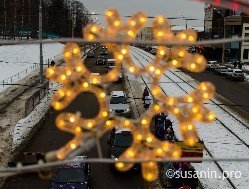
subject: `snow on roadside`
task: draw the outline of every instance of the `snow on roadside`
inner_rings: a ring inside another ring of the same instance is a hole
[[[223,126],[219,121],[216,121],[209,125],[200,123],[196,124],[201,139],[204,140],[206,146],[214,157],[240,157],[240,158],[249,156],[249,148],[245,145],[236,137]],[[216,113],[218,119],[225,125],[234,132],[247,144],[249,143],[248,137],[249,135],[249,130],[226,112],[217,106],[215,105],[205,105]],[[238,179],[236,178],[230,178],[235,185],[240,188],[247,188],[249,180],[249,167],[248,163],[234,162],[218,162],[224,171],[241,171],[242,177]],[[182,88],[188,92],[193,91],[193,88],[186,83],[178,83],[178,85],[173,83],[168,83],[170,78],[174,81],[180,82],[179,78],[176,77],[173,73],[167,72],[165,76],[161,79],[160,87],[165,91],[167,95],[177,96],[181,96],[187,94],[180,88]],[[135,62],[141,61],[144,66],[147,62],[144,58],[134,51],[132,52],[137,57],[132,59]],[[188,82],[189,81],[194,82],[194,79],[179,71],[174,70],[177,75],[184,75],[181,78],[185,77],[184,81]],[[211,167],[207,167],[213,165],[211,166],[218,168],[213,162],[208,163],[202,163],[201,166],[197,166],[197,168],[206,169]],[[215,188],[228,188],[226,185],[227,181],[220,183],[220,180],[215,180],[221,184],[216,186]],[[214,185],[210,185],[210,182],[206,183],[206,180],[200,179],[200,180],[208,185],[210,189]],[[237,117],[242,123],[246,122],[240,118],[242,117]],[[220,103],[217,99],[215,102]],[[196,82],[194,86],[196,86],[198,82]],[[231,114],[236,115],[232,111]],[[175,134],[180,135],[180,132]],[[153,56],[152,54],[147,56]],[[176,127],[176,131],[178,130]]]

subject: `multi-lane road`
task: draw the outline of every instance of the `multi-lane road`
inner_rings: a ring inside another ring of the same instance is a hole
[[[136,174],[126,175],[113,173],[110,168],[110,164],[91,164],[91,168],[92,182],[93,189],[110,189],[114,188],[125,189],[139,189],[146,188],[146,184],[142,178],[140,174]],[[51,111],[49,116],[44,123],[37,132],[32,138],[27,146],[24,151],[33,152],[45,152],[57,149],[69,141],[72,137],[72,135],[61,131],[56,128],[54,121],[59,112]],[[51,181],[46,180],[42,180],[37,176],[38,175],[34,173],[30,174],[15,176],[7,179],[5,184],[1,189],[47,189],[51,188]],[[96,115],[99,109],[96,97],[92,94],[87,93],[83,93],[77,97],[69,107],[64,110],[66,112],[74,112],[79,111],[82,113],[82,117],[92,117]],[[96,56],[100,53],[100,49],[96,49],[95,58],[88,58],[84,60],[87,66],[92,72],[97,73],[104,74],[107,70],[106,66],[95,66]],[[100,139],[104,158],[105,157],[110,157],[109,148],[107,141],[109,137],[109,132]],[[124,90],[123,82],[111,85],[109,90]],[[85,154],[89,157],[97,157],[97,151],[95,147]],[[110,58],[112,57],[109,53],[106,57]]]

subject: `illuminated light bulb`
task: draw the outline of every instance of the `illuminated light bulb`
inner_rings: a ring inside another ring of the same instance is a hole
[[[190,103],[194,102],[193,101],[193,97],[189,96],[188,98],[187,96],[187,101]]]
[[[69,119],[70,122],[73,123],[75,122],[75,117],[71,116]]]
[[[64,55],[67,59],[68,58],[71,56],[71,53],[67,51],[67,52],[64,53]]]
[[[143,124],[141,125],[146,125],[147,124],[147,120],[146,119],[142,119],[141,123]]]
[[[182,33],[181,36],[182,39],[186,39],[187,37],[188,36],[184,33]]]
[[[142,139],[142,135],[141,134],[137,134],[135,138],[136,138],[137,141],[141,141]]]
[[[194,126],[192,124],[188,124],[187,127],[188,130],[190,131],[194,129]]]
[[[127,33],[130,37],[134,37],[135,35],[133,31],[131,30],[130,29]]]
[[[160,69],[156,69],[155,73],[158,75],[161,74],[161,70]]]
[[[56,158],[60,160],[64,159],[64,154],[62,153],[57,153],[56,157],[58,157]]]
[[[79,133],[83,130],[78,126],[75,128],[75,130],[78,134]]]
[[[125,120],[124,124],[125,126],[129,126],[130,125],[130,121],[129,120]]]
[[[157,22],[161,24],[164,23],[165,20],[164,19],[162,16],[160,16],[156,19],[159,21]]]
[[[129,22],[131,26],[135,26],[136,25],[136,21],[132,20]]]
[[[55,110],[60,110],[61,108],[61,104],[59,102],[55,102],[54,106],[53,106]]]
[[[202,114],[200,113],[199,112],[196,116],[196,117],[198,120],[202,120],[203,118]]]
[[[180,112],[179,108],[174,108],[173,111],[174,114],[179,114],[179,110]]]
[[[91,80],[93,84],[97,84],[98,83],[98,79],[96,77]]]
[[[135,156],[135,152],[131,149],[128,149],[130,150],[126,150],[128,151],[126,152],[129,157],[127,158],[133,158]]]
[[[66,80],[66,76],[65,75],[61,75],[61,77],[60,77],[62,81],[65,81]]]
[[[189,41],[191,42],[195,41],[195,40],[194,36],[190,35],[188,38]]]
[[[108,120],[104,123],[108,126],[111,126],[112,122],[109,120]]]
[[[70,144],[70,148],[73,149],[75,149],[77,147],[75,143],[71,143],[73,144]]]
[[[151,72],[154,72],[155,68],[154,66],[150,66],[149,69]]]
[[[69,69],[66,73],[67,76],[70,76],[72,73]]]
[[[153,141],[152,136],[151,138],[150,136],[146,138],[146,142],[151,143]]]
[[[89,40],[93,40],[94,39],[94,35],[93,34],[89,34],[88,37]]]
[[[46,69],[49,71],[47,71],[49,75],[53,75],[54,74],[54,70],[55,69],[51,68]]]
[[[84,88],[87,88],[89,85],[89,83],[87,82],[85,82],[82,84]]]
[[[209,98],[209,94],[206,92],[205,93],[204,92],[202,96],[204,97],[202,98],[208,99]]]
[[[206,91],[207,89],[207,87],[205,83],[202,83],[201,86],[201,90]]]
[[[123,60],[124,56],[121,54],[119,54],[117,58],[119,59],[117,60],[121,60],[119,61]]]
[[[211,121],[213,121],[216,117],[214,113],[212,112],[210,112],[208,116],[208,119]]]
[[[192,69],[196,69],[196,64],[195,63],[191,63],[190,68]]]
[[[60,90],[59,88],[58,93],[61,97],[65,96],[65,92],[61,89]]]
[[[129,70],[132,74],[135,70],[135,68],[133,67],[129,67]]]
[[[106,16],[111,17],[113,14],[113,12],[109,10],[108,9],[105,13]]]
[[[142,17],[138,20],[142,23],[144,23],[148,20],[144,17]]]
[[[83,70],[82,66],[77,66],[76,69],[77,72],[81,72]]]
[[[192,111],[193,113],[197,113],[199,109],[196,105],[195,107],[192,107]]]
[[[87,125],[88,128],[92,128],[93,127],[93,123],[92,122],[88,122]]]
[[[160,106],[156,104],[155,106],[154,104],[154,109],[155,111],[159,111],[160,110]]]
[[[164,143],[163,142],[162,147],[163,151],[168,152],[170,150],[170,146],[168,142]]]
[[[95,26],[94,25],[91,29],[91,31],[95,33],[97,31],[97,27]]]
[[[158,31],[157,34],[158,37],[162,37],[163,36],[163,32],[162,31]]]
[[[178,63],[178,61],[176,60],[172,60],[172,65],[176,66]]]
[[[181,155],[181,150],[179,149],[180,150],[176,149],[175,149],[172,154],[172,157],[175,158],[179,158]]]
[[[99,96],[102,98],[106,97],[106,94],[103,92],[101,92]]]
[[[171,97],[168,99],[168,104],[169,106],[173,106],[175,103],[175,99]]]
[[[163,56],[165,55],[165,51],[164,50],[160,50],[159,53],[162,57]]]
[[[153,87],[152,89],[152,93],[155,95],[157,95],[159,93],[159,89],[157,87]]]
[[[116,20],[115,22],[114,20],[114,24],[116,27],[120,26],[120,21]]]
[[[66,96],[69,97],[73,94],[72,93],[69,89],[67,92],[66,90]]]
[[[185,54],[185,52],[183,51],[181,51],[178,53],[179,57],[183,57]]]
[[[76,54],[80,51],[79,50],[78,48],[73,48],[73,53]]]
[[[122,49],[121,52],[123,55],[127,54],[127,50],[126,49]]]
[[[185,143],[190,146],[194,146],[195,145],[197,141],[195,137],[191,136],[189,137],[186,139],[185,138]]]
[[[156,151],[157,154],[160,155],[164,152],[163,151],[161,148],[158,148]]]
[[[66,123],[62,120],[59,120],[57,123],[58,128],[59,127],[63,127],[65,124]]]
[[[144,162],[146,163],[142,163],[142,175],[145,180],[149,182],[155,181],[158,177],[159,173],[157,165],[155,162]]]
[[[108,112],[104,111],[102,114],[103,117],[107,117],[108,116]]]

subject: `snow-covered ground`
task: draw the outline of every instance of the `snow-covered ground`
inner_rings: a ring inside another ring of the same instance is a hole
[[[248,146],[249,142],[248,135],[249,137],[249,129],[248,131],[249,124],[239,115],[234,112],[232,112],[224,107],[219,107],[213,103],[221,103],[216,99],[215,99],[205,106],[215,112],[218,119],[209,125],[200,123],[196,123],[200,139],[204,141],[206,147],[210,153],[210,154],[205,150],[203,158],[212,156],[218,158],[245,158],[249,157],[249,150]],[[173,70],[170,72],[166,72],[165,76],[162,77],[160,85],[164,92],[168,95],[177,96],[181,96],[193,91],[193,86],[197,86],[198,82],[184,73],[178,70]],[[223,171],[240,171],[241,175],[241,178],[230,178],[231,182],[239,189],[244,189],[248,188],[249,178],[249,164],[240,162],[217,162]],[[222,179],[220,177],[211,179],[205,178],[199,179],[205,188],[232,188],[227,179]],[[139,52],[145,53],[148,57],[154,58],[154,56],[142,50],[132,47],[132,58],[135,64],[139,66],[149,63],[145,60],[145,56]],[[204,162],[200,164],[193,164],[197,171],[201,171],[208,170],[217,171],[217,175],[222,175],[222,172],[214,162]],[[153,79],[143,76],[139,81],[143,87],[145,86],[144,81],[149,86]],[[181,135],[176,125],[174,127],[177,136],[181,139]],[[176,124],[176,120],[172,117],[173,120]],[[187,81],[185,84],[181,81]],[[176,84],[175,82],[182,82],[180,83]],[[166,82],[172,82],[170,83],[164,83]],[[227,111],[231,113],[230,115]]]
[[[21,79],[25,77],[28,74],[35,69],[39,67],[39,44],[34,44],[30,45],[8,45],[0,46],[0,91],[7,88],[5,87],[7,86],[3,87],[3,82],[5,83],[9,83],[16,82]],[[56,55],[57,56],[61,54],[64,47],[64,45],[60,43],[54,43],[50,44],[43,44],[43,55],[44,63],[46,64],[48,59],[54,59]]]

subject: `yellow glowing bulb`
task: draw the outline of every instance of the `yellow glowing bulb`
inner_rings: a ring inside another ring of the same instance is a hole
[[[104,111],[102,114],[103,117],[107,117],[108,116],[108,112]]]
[[[111,124],[111,121],[109,120],[107,120],[105,124],[108,126],[112,125]]]
[[[101,92],[99,96],[102,98],[103,98],[107,95],[103,92]]]
[[[146,119],[142,119],[141,123],[143,124],[141,125],[146,125],[147,124],[147,120]]]
[[[50,69],[49,67],[48,72],[49,75],[53,75],[54,73],[54,71],[51,67]]]
[[[66,80],[66,76],[65,75],[61,75],[61,79],[62,81]]]
[[[198,107],[193,107],[192,110],[193,113],[197,113],[199,109]]]
[[[158,31],[157,33],[158,37],[162,37],[163,36],[163,32],[162,31]]]
[[[59,110],[61,108],[61,104],[58,102],[57,101],[54,105],[54,109],[57,110]]]
[[[65,96],[65,92],[61,89],[60,90],[59,88],[58,93],[61,97]]]
[[[69,120],[72,124],[73,123],[75,122],[75,118],[73,116],[69,118]]]
[[[56,159],[62,160],[60,159],[64,159],[64,154],[62,153],[57,153],[56,157],[58,158]]]
[[[121,52],[123,55],[127,54],[127,50],[126,49],[122,49]]]
[[[146,163],[142,163],[142,174],[144,179],[149,182],[155,181],[158,177],[159,173],[157,165],[155,162],[144,162]]]
[[[78,48],[73,48],[73,53],[76,54],[80,51],[79,50]]]
[[[172,106],[176,103],[175,102],[174,98],[169,98],[168,101],[168,105]]]
[[[172,152],[172,157],[175,158],[179,158],[181,155],[181,151],[179,150],[174,150],[173,154]]]
[[[191,63],[190,67],[192,68],[190,69],[196,69],[196,64],[195,63]]]
[[[187,127],[188,130],[190,131],[194,129],[194,126],[192,124],[188,124]]]
[[[82,84],[84,88],[87,88],[89,85],[89,83],[85,82]]]
[[[181,51],[177,54],[181,57],[183,57],[185,54],[185,52],[183,51]]]
[[[156,95],[159,93],[159,89],[157,87],[153,87],[155,88],[152,88],[152,92],[155,96]]]
[[[160,110],[160,106],[158,105],[154,105],[154,110],[156,111]]]
[[[67,76],[70,76],[72,73],[69,69],[66,73]]]
[[[93,84],[97,84],[98,83],[98,79],[96,77],[91,80]]]
[[[127,32],[129,36],[134,37],[135,34],[134,33],[132,30],[130,30]]]
[[[110,17],[114,14],[113,13],[112,11],[106,11],[106,16]]]
[[[157,154],[159,154],[159,155],[163,153],[163,150],[160,148],[156,150]]]
[[[129,126],[130,125],[130,121],[129,120],[125,120],[124,124],[125,126]]]
[[[131,19],[130,24],[131,26],[135,26],[136,25],[136,21],[132,20]]]
[[[72,143],[70,146],[71,149],[75,149],[76,148],[76,144]]]
[[[190,42],[194,41],[194,37],[192,35],[188,37],[189,41],[192,41]]]
[[[134,151],[130,149],[130,150],[127,151],[127,154],[130,158],[135,156],[135,152]]]
[[[71,53],[67,51],[67,52],[64,53],[64,55],[67,59],[68,58],[71,56]]]
[[[154,66],[150,66],[149,69],[151,72],[154,72],[155,68]]]
[[[190,146],[192,146],[196,144],[196,139],[193,137],[188,137],[185,141],[186,144]]]
[[[93,34],[89,34],[88,37],[89,40],[93,40],[94,39],[94,35]]]
[[[173,110],[174,114],[178,114],[179,112],[179,108],[174,108]]]
[[[190,95],[187,99],[187,100],[189,103],[193,102],[193,99]]]
[[[209,113],[208,119],[211,121],[215,119],[215,117],[214,113],[210,112],[212,113]]]
[[[153,139],[151,138],[153,137],[147,137],[146,140],[148,143],[151,143]]]
[[[57,125],[58,123],[58,127],[62,127],[66,124],[65,123],[63,120],[59,120],[61,121],[58,121]]]
[[[158,16],[158,21],[161,25],[164,21],[164,18],[160,16],[159,18]]]
[[[81,70],[83,69],[82,66],[77,66],[76,69],[77,72],[83,71]]]
[[[187,37],[188,36],[184,33],[182,33],[181,36],[182,39],[186,39]]]
[[[115,164],[117,168],[117,169],[121,169],[125,166],[124,163],[118,162],[120,163],[117,163]]]
[[[161,70],[160,69],[156,69],[155,73],[158,75],[161,74]]]
[[[123,58],[124,58],[122,54],[119,54],[118,56],[118,60],[123,60]]]
[[[141,134],[137,134],[136,136],[136,140],[141,141],[142,139],[142,135]]]
[[[66,96],[69,97],[73,94],[72,93],[69,89],[67,92],[66,90]]]
[[[142,17],[139,19],[141,23],[145,23],[146,22],[146,18],[144,17]]]
[[[97,27],[95,26],[94,25],[91,29],[92,32],[96,32],[97,31]]]
[[[202,83],[201,85],[201,89],[204,91],[208,90],[207,89],[207,87],[205,83]]]
[[[87,125],[88,128],[92,128],[93,127],[93,123],[92,122],[88,122]]]
[[[206,91],[203,95],[203,98],[208,99],[209,97],[209,95]]]
[[[135,70],[135,68],[133,67],[129,67],[129,70],[132,74]]]
[[[78,125],[75,129],[76,132],[79,133],[82,131],[80,127]]]
[[[176,60],[172,60],[172,63],[175,67],[178,63],[178,61]]]
[[[115,22],[114,20],[114,24],[116,27],[120,26],[120,21],[116,20]]]
[[[160,50],[159,53],[161,56],[165,55],[165,51],[164,50]]]

